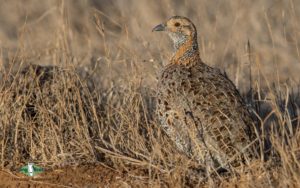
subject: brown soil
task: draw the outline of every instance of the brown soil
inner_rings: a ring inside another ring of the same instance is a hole
[[[86,187],[90,188],[99,187],[130,187],[126,179],[129,180],[125,174],[121,173],[107,167],[100,165],[82,165],[84,166],[72,167],[66,167],[49,170],[45,172],[34,177],[27,177],[27,176],[17,172],[12,172],[5,170],[0,170],[0,187],[8,187],[6,188],[14,187],[18,187],[22,188],[24,187],[28,188],[53,187]]]

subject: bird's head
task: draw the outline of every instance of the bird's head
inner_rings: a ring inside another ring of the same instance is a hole
[[[196,29],[194,25],[188,18],[180,16],[174,16],[170,18],[165,22],[154,27],[152,31],[166,31],[169,35],[172,40],[173,40],[175,48],[177,48],[177,49],[188,40],[196,40],[197,36],[197,34]]]

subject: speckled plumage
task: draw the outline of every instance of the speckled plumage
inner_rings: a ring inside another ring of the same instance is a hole
[[[231,81],[217,69],[211,67],[202,62],[199,54],[196,29],[193,23],[187,18],[178,16],[174,16],[166,22],[155,27],[153,31],[167,31],[174,43],[175,52],[169,64],[164,67],[160,74],[158,82],[157,103],[157,113],[163,129],[166,133],[175,143],[179,150],[200,163],[215,168],[222,167],[235,166],[241,162],[250,158],[250,154],[247,150],[253,139],[254,132],[252,128],[253,121],[247,108],[237,89]]]

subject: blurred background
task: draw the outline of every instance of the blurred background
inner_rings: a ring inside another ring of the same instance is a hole
[[[52,65],[65,66],[66,64],[91,70],[97,70],[97,77],[102,81],[103,85],[110,85],[118,83],[126,83],[133,78],[138,78],[144,84],[151,87],[155,87],[156,75],[162,65],[167,63],[172,54],[172,46],[166,34],[150,32],[153,27],[174,15],[180,15],[188,17],[194,22],[198,30],[198,37],[202,59],[208,64],[226,71],[228,75],[241,90],[247,90],[250,86],[250,72],[251,74],[251,85],[259,84],[261,86],[271,83],[286,83],[291,86],[298,86],[300,78],[300,52],[299,48],[300,36],[299,18],[300,14],[300,1],[292,0],[255,0],[251,1],[239,0],[171,0],[153,1],[141,0],[137,1],[129,0],[83,0],[79,1],[65,0],[9,0],[0,0],[0,43],[1,65],[5,68],[8,64],[17,63],[16,59],[43,65]]]

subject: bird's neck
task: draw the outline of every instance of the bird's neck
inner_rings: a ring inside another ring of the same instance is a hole
[[[201,61],[199,51],[197,40],[197,37],[188,37],[190,38],[186,38],[186,40],[178,42],[179,43],[174,43],[175,52],[172,57],[171,62],[175,64],[190,65],[191,65],[200,61]]]

